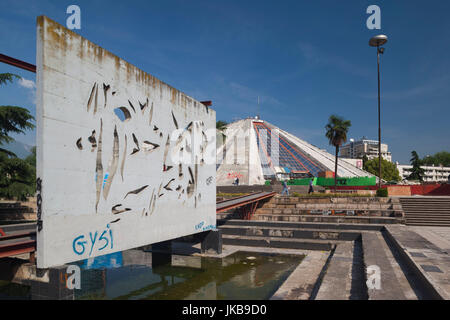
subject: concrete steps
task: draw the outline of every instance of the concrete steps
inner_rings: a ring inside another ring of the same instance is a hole
[[[418,197],[416,198],[400,198],[400,201],[405,214],[405,222],[407,225],[438,226],[450,226],[450,197]]]
[[[0,225],[1,221],[24,220],[36,220],[36,214],[35,209],[36,205],[34,201],[23,202],[25,203],[18,202],[7,201],[3,202],[0,202]]]
[[[318,240],[302,239],[274,237],[252,236],[231,235],[223,234],[222,237],[223,244],[228,245],[251,246],[261,247],[280,248],[290,249],[313,250],[329,251],[336,243],[340,243],[342,241]]]
[[[328,257],[319,274],[318,269],[314,274],[314,279],[308,280],[308,285],[302,283],[298,292],[291,288],[285,289],[282,294],[297,299],[338,300],[401,300],[436,299],[432,288],[424,279],[423,271],[413,267],[405,257],[407,253],[393,241],[387,228],[394,230],[401,230],[407,226],[396,224],[387,225],[379,224],[306,222],[284,221],[243,220],[223,219],[217,222],[218,227],[222,232],[222,239],[224,244],[239,246],[248,246],[290,249],[311,250],[318,253],[327,253]],[[370,286],[371,269],[375,266],[380,271],[380,288]],[[412,239],[417,236],[412,232],[404,234]],[[299,272],[294,276],[304,280]],[[426,248],[433,248],[427,243]]]
[[[247,220],[231,220],[224,219],[216,221],[219,227],[226,225],[227,226],[259,226],[263,227],[286,228],[308,229],[323,230],[321,229],[331,230],[343,230],[347,231],[351,230],[364,231],[380,231],[384,228],[382,224],[351,224],[329,223],[302,223],[298,222],[276,221],[269,221]]]
[[[373,285],[368,287],[369,300],[417,300],[417,297],[412,288],[405,274],[400,267],[398,261],[384,239],[381,233],[371,233],[367,232],[362,234],[362,240],[364,256],[364,261],[366,269],[369,268],[378,268],[380,279],[378,288],[376,281],[369,281]],[[374,271],[368,272],[370,278]]]
[[[252,218],[252,220],[261,221],[278,221],[301,222],[319,222],[324,223],[365,224],[395,224],[404,222],[402,218],[388,217],[377,217],[355,216],[337,216],[315,215],[287,215],[265,214],[255,214]],[[237,217],[232,214],[223,213],[217,215],[218,219],[231,218]]]
[[[325,212],[329,211],[340,212],[345,215],[359,215],[372,216],[395,217],[402,217],[402,210],[386,209],[373,209],[361,208],[357,206],[338,206],[332,207],[325,205],[320,206],[315,206],[311,208],[284,208],[280,207],[274,208],[260,208],[256,210],[256,214],[285,214],[308,215],[321,215]]]
[[[317,294],[314,298],[316,300],[349,300],[351,296],[352,278],[353,252],[353,243],[349,242],[347,243],[338,245],[332,253],[328,264],[324,273],[323,279],[321,281]]]
[[[257,246],[279,248],[304,249],[307,250],[331,250],[333,245],[347,241],[353,241],[361,235],[358,231],[344,231],[335,225],[323,225],[319,226],[316,224],[304,224],[284,222],[271,222],[244,220],[218,220],[218,227],[222,233],[223,243],[232,245]]]
[[[330,240],[353,241],[360,236],[360,232],[343,231],[327,229],[319,229],[321,230],[313,229],[294,228],[284,227],[262,226],[248,226],[224,225],[220,227],[223,235],[231,235],[254,236],[273,237],[292,238],[307,239]]]

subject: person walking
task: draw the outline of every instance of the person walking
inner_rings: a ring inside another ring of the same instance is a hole
[[[286,193],[287,196],[289,196],[289,189],[287,184],[285,180],[283,180],[282,185],[283,185],[283,189],[281,195],[284,195]]]
[[[309,182],[309,187],[308,194],[313,193],[314,193],[313,184],[313,180],[312,178]]]

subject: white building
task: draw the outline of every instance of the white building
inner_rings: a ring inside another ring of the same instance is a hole
[[[363,138],[358,141],[354,141],[354,139],[350,139],[350,143],[345,145],[340,148],[340,157],[344,158],[357,159],[362,159],[365,155],[370,160],[378,157],[378,140],[370,140]],[[392,162],[392,156],[388,149],[388,145],[383,143],[381,145],[381,154],[384,159]]]
[[[424,176],[424,182],[444,183],[449,181],[450,173],[450,167],[436,166],[420,166],[425,171]],[[396,164],[399,171],[399,173],[403,180],[407,179],[407,178],[411,173],[412,165],[401,165],[397,162]]]

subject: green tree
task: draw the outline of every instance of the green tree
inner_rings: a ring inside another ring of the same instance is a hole
[[[450,165],[450,152],[443,151],[435,154],[431,156],[427,156],[422,159],[422,164],[425,165],[431,166],[432,165],[437,166],[441,166],[449,167]]]
[[[367,156],[368,155],[364,155],[362,159],[363,163],[363,169],[365,165],[369,160]]]
[[[401,180],[401,178],[398,170],[395,164],[389,161],[382,158],[381,164],[382,174],[382,179],[389,182],[390,181],[395,181],[397,182]],[[363,169],[368,172],[376,176],[380,175],[379,174],[379,162],[378,157],[371,160],[368,160],[364,162]]]
[[[337,179],[338,157],[339,153],[339,149],[341,145],[347,141],[347,134],[349,129],[351,125],[351,120],[345,120],[340,117],[332,114],[329,118],[328,124],[325,126],[326,132],[325,136],[328,138],[330,145],[334,146],[336,150],[335,157],[335,189],[336,191]]]
[[[35,194],[35,185],[36,169],[26,161],[16,157],[10,157],[4,153],[0,153],[0,197],[10,199],[14,198],[21,201],[25,201],[27,197],[31,196]]]
[[[412,157],[410,161],[410,162],[412,166],[411,173],[407,178],[409,180],[418,180],[423,183],[423,177],[425,173],[425,171],[421,168],[422,162],[419,157],[419,156],[416,151],[412,151],[411,155]]]
[[[224,121],[220,120],[216,122],[216,129],[222,131],[225,129],[228,123]]]
[[[220,120],[218,121],[216,121],[216,129],[218,134],[220,134],[221,140],[220,144],[225,144],[226,136],[224,133],[224,132],[226,128],[228,123],[224,121]],[[218,146],[219,148],[219,145]]]
[[[15,154],[1,147],[4,143],[8,143],[14,140],[9,133],[25,133],[25,131],[34,128],[32,121],[34,118],[27,109],[16,106],[0,106],[0,197],[11,198],[15,198],[19,200],[23,200],[27,197],[35,193],[35,180],[36,176],[35,161],[35,148],[32,155],[26,160],[18,159]],[[0,85],[4,85],[12,82],[20,77],[14,74],[8,73],[4,73],[0,75]]]

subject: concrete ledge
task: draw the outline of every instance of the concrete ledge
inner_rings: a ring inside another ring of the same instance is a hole
[[[346,231],[351,230],[356,230],[360,231],[364,230],[369,231],[379,231],[383,230],[384,226],[383,224],[352,224],[330,223],[299,222],[279,221],[250,220],[227,219],[221,219],[217,220],[218,226],[228,225],[231,226],[253,226],[291,228],[305,229],[328,230],[342,230]]]
[[[291,274],[287,279],[278,289],[270,299],[271,300],[310,300],[311,294],[325,264],[329,254],[325,252],[310,252]]]
[[[316,250],[327,251],[331,250],[334,244],[339,243],[343,243],[343,241],[318,240],[304,239],[288,239],[272,237],[251,236],[229,235],[223,235],[223,244],[229,245],[242,246],[268,247],[275,248],[297,249],[308,250]]]
[[[357,239],[360,235],[360,232],[354,232],[341,230],[319,229],[295,228],[291,227],[271,226],[262,226],[240,225],[222,225],[220,228],[224,234],[231,235],[256,236],[274,237],[310,239],[332,240],[353,241]]]
[[[401,244],[395,237],[395,233],[387,226],[385,227],[384,234],[398,250],[402,258],[407,265],[414,274],[421,282],[422,286],[427,289],[428,293],[433,299],[442,300],[450,300],[450,295],[443,289],[439,285],[435,280],[426,273],[420,265],[416,263],[410,253]]]
[[[331,259],[316,297],[316,300],[349,300],[351,294],[352,284],[353,245],[353,243],[338,244]]]

